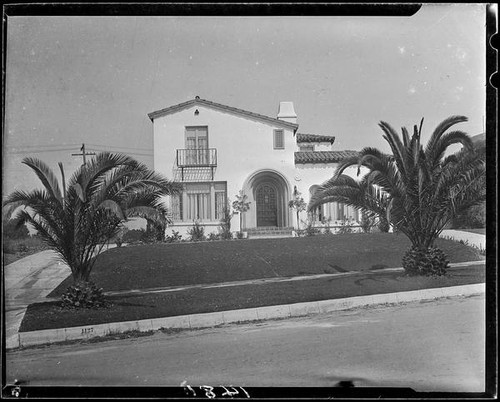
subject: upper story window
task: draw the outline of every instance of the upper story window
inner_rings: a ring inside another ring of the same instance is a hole
[[[284,139],[284,131],[282,130],[274,130],[274,149],[283,149],[285,148]]]
[[[208,149],[208,127],[204,126],[198,126],[196,127],[186,127],[186,131],[185,142],[187,149]]]
[[[301,145],[299,146],[299,150],[303,152],[309,152],[314,151],[314,145],[310,144],[306,145]]]

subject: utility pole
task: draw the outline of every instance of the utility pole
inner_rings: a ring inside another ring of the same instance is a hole
[[[83,143],[81,148],[79,149],[83,152],[79,154],[72,154],[72,156],[83,156],[83,162],[82,166],[85,166],[86,164],[86,156],[89,155],[95,155],[95,153],[93,152],[86,152],[85,148],[85,144]]]

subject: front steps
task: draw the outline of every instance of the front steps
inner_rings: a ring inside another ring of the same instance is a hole
[[[248,239],[267,238],[278,238],[293,237],[293,227],[259,227],[243,230],[248,233]]]

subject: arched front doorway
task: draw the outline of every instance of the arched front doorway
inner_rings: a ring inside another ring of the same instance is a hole
[[[288,207],[288,203],[291,198],[291,192],[289,183],[283,175],[273,170],[261,170],[248,177],[243,186],[243,191],[247,196],[250,203],[250,208],[243,216],[243,228],[247,229],[259,227],[287,227],[292,226],[291,221],[290,210]]]

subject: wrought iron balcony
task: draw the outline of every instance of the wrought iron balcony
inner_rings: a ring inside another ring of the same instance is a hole
[[[176,162],[177,160],[177,166],[181,168],[198,167],[217,167],[217,149],[213,148],[207,148],[205,149],[177,149]]]

